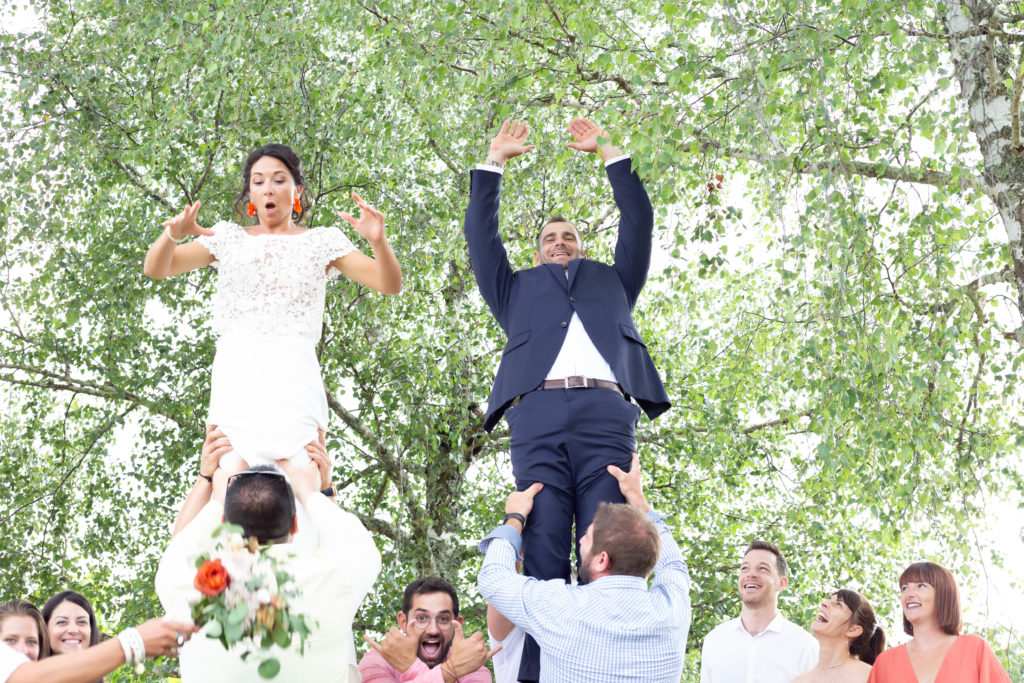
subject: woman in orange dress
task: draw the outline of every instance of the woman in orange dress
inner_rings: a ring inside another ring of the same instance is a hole
[[[912,639],[909,643],[889,649],[877,657],[867,683],[1011,683],[1008,675],[985,640],[975,635],[961,635],[961,611],[957,585],[952,575],[947,569],[930,562],[919,562],[908,567],[899,578],[904,630]]]

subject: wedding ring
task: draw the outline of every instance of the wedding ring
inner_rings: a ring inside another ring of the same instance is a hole
[[[179,647],[183,645],[184,643],[184,637],[182,633],[181,632],[177,632],[177,638],[176,642]]]

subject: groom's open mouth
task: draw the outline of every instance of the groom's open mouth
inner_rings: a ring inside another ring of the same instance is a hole
[[[441,637],[428,636],[423,638],[420,643],[421,657],[424,661],[439,661],[443,645],[443,641]]]

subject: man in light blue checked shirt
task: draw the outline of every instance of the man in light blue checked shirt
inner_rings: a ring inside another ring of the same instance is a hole
[[[515,572],[523,526],[543,485],[539,483],[507,497],[505,522],[481,541],[479,550],[487,554],[477,581],[481,595],[503,615],[535,638],[541,647],[541,683],[621,683],[629,681],[648,683],[678,683],[681,677],[686,639],[691,618],[688,570],[670,530],[644,498],[638,456],[634,453],[629,473],[611,465],[606,469],[616,478],[627,505],[602,503],[580,544],[580,585],[574,587],[560,580],[541,581]],[[655,575],[648,589],[647,579],[653,570]]]

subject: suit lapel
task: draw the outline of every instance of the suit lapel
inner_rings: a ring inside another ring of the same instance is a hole
[[[567,281],[568,291],[572,290],[574,279],[579,270],[582,259],[577,258],[569,262],[568,267],[568,279]]]
[[[566,279],[565,271],[559,263],[549,263],[544,265],[544,268],[553,276],[563,289],[567,291],[569,286]],[[572,263],[570,263],[570,274],[572,271]]]

